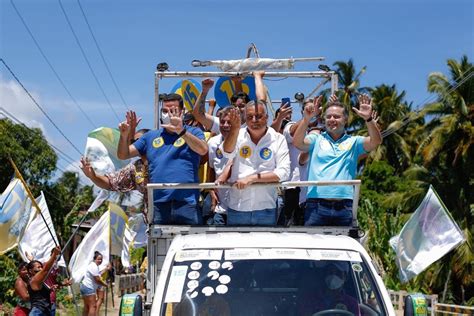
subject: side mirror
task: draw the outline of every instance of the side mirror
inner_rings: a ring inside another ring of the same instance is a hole
[[[404,316],[428,316],[427,302],[425,297],[421,294],[410,294],[405,297],[404,304]]]

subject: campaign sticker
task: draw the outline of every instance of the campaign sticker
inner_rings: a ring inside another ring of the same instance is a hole
[[[202,292],[205,296],[209,296],[213,294],[214,293],[214,289],[212,287],[208,286],[202,289]]]
[[[192,280],[188,282],[187,285],[187,286],[190,290],[191,291],[199,286],[199,282],[196,280]]]
[[[263,148],[262,148],[260,152],[260,157],[264,160],[269,160],[272,156],[272,150],[267,147]]]
[[[173,146],[178,148],[184,145],[185,143],[184,139],[180,137],[181,138],[179,138],[174,142]]]
[[[162,137],[158,137],[153,140],[152,145],[155,148],[160,148],[162,145],[163,147],[164,141]]]
[[[249,158],[251,155],[252,151],[250,147],[246,145],[246,146],[241,147],[239,151],[240,156],[243,158]]]
[[[183,289],[187,271],[188,267],[186,266],[174,266],[171,273],[170,281],[165,298],[165,303],[177,303],[181,301],[181,294]]]
[[[228,287],[225,285],[221,284],[216,287],[216,292],[219,294],[224,294],[228,292]]]
[[[219,273],[216,271],[210,271],[207,275],[207,277],[211,279],[212,280],[217,280],[219,277]]]
[[[232,262],[228,261],[224,262],[222,265],[222,269],[232,270],[233,269],[233,265]]]
[[[218,261],[213,261],[209,263],[209,268],[213,270],[216,270],[220,268],[220,262]]]
[[[198,292],[196,291],[192,292],[189,296],[192,300],[193,299],[197,297],[198,296]]]
[[[227,275],[223,275],[219,277],[219,282],[222,284],[228,284],[231,280],[231,278]]]
[[[193,262],[190,266],[192,270],[200,270],[202,266],[202,263],[200,262]]]
[[[200,274],[200,273],[196,271],[192,271],[188,273],[188,278],[192,280],[194,280],[198,278],[199,278]]]
[[[223,154],[220,148],[217,148],[216,152],[216,156],[218,159],[222,159],[223,158]]]

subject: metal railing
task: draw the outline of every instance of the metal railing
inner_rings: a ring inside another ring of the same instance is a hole
[[[353,194],[353,204],[352,208],[353,218],[353,226],[357,227],[357,213],[359,200],[361,180],[334,180],[330,181],[293,181],[265,183],[255,183],[250,185],[250,187],[276,187],[285,188],[300,187],[323,186],[338,186],[345,185],[354,187]],[[230,183],[225,184],[205,183],[147,183],[148,197],[148,207],[150,216],[153,216],[154,207],[153,194],[153,190],[158,189],[199,189],[201,190],[219,188],[232,188],[234,184]],[[150,218],[150,222],[152,222],[152,218]]]

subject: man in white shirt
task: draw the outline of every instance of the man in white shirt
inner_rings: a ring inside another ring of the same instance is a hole
[[[228,160],[223,154],[221,146],[225,137],[229,134],[231,125],[230,124],[230,111],[233,107],[229,106],[221,110],[219,115],[220,121],[219,128],[220,134],[217,135],[208,140],[208,146],[209,150],[208,153],[209,157],[208,161],[209,165],[209,176],[208,178],[210,182],[217,180],[216,182],[225,182],[227,175],[224,175],[225,179],[219,179],[226,172],[226,167]],[[218,226],[225,225],[226,221],[229,195],[229,189],[224,188],[221,188],[210,191],[212,202],[211,208],[214,213],[211,223]]]
[[[267,125],[268,119],[265,103],[261,101],[248,103],[245,108],[246,128],[240,128],[240,113],[232,108],[230,115],[231,129],[222,146],[223,150],[223,155],[233,162],[229,182],[235,183],[229,194],[228,225],[250,225],[271,226],[276,224],[276,211],[277,189],[271,186],[259,187],[248,187],[254,183],[279,182],[288,180],[290,169],[290,162],[288,148],[285,138]]]

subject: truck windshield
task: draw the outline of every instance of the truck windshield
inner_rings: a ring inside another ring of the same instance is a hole
[[[372,275],[359,253],[350,251],[306,249],[247,249],[205,250],[184,250],[176,254],[173,266],[169,274],[163,300],[161,315],[191,315],[240,315],[245,316],[276,315],[295,316],[314,315],[385,315],[386,313]]]

